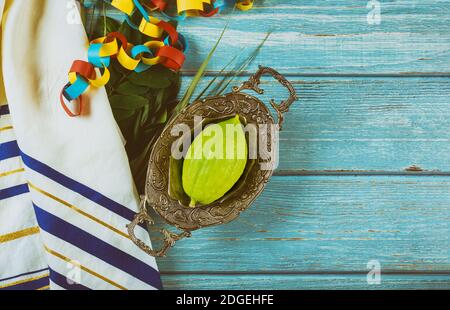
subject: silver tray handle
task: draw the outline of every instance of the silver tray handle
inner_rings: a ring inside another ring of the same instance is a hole
[[[241,92],[243,90],[252,90],[261,95],[264,94],[264,90],[259,87],[261,81],[261,77],[265,74],[269,74],[273,76],[278,82],[288,89],[289,93],[289,98],[286,100],[280,102],[280,104],[277,104],[274,99],[269,100],[271,105],[278,114],[278,122],[279,128],[281,131],[284,118],[284,114],[288,112],[290,107],[294,102],[298,100],[298,97],[294,88],[290,82],[282,75],[277,71],[269,67],[259,66],[259,70],[255,74],[250,77],[248,81],[244,82],[240,87],[233,87],[233,93]]]

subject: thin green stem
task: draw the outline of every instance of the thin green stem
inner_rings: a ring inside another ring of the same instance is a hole
[[[197,73],[193,79],[183,98],[180,103],[177,107],[176,111],[178,112],[185,108],[189,103],[198,85],[198,84],[203,77],[205,73],[207,67],[219,44],[224,36],[229,24],[229,22],[228,21],[216,43],[200,67]]]
[[[95,26],[95,17],[97,5],[97,0],[93,5],[91,11],[90,17],[89,30],[89,35],[90,39],[92,39]]]
[[[104,27],[103,32],[103,36],[106,36],[107,29],[106,16],[106,6],[104,0],[103,2],[103,21]]]
[[[258,56],[259,52],[262,48],[271,35],[272,31],[271,31],[269,32],[268,32],[263,40],[258,46],[255,50],[236,72],[232,78],[218,91],[217,95],[221,95],[229,86],[237,76],[243,72],[256,58]]]
[[[221,70],[218,75],[215,76],[202,91],[197,97],[195,100],[196,101],[200,99],[215,82],[219,77],[219,76],[223,74],[228,67],[234,63],[237,58],[241,55],[243,49],[242,48],[240,53],[235,55]]]

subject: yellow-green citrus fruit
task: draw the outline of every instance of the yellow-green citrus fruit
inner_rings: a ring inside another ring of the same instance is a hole
[[[188,150],[183,164],[182,179],[183,188],[185,192],[191,199],[191,207],[197,206],[198,204],[205,205],[211,204],[221,198],[238,182],[244,171],[247,163],[248,151],[248,147],[244,130],[238,115],[236,117],[219,123],[207,126],[194,140]]]

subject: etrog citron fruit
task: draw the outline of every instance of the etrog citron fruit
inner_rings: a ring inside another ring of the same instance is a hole
[[[207,126],[194,140],[188,150],[183,164],[182,179],[182,183],[184,191],[191,199],[190,207],[195,207],[201,205],[208,205],[222,198],[239,180],[243,174],[247,163],[248,151],[248,147],[243,126],[238,115],[235,117],[225,121]]]

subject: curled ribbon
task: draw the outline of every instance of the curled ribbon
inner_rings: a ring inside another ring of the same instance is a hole
[[[60,94],[60,103],[67,114],[72,117],[81,115],[83,111],[83,95],[90,86],[97,88],[105,86],[110,81],[110,72],[108,68],[114,58],[125,68],[138,73],[146,71],[152,66],[160,64],[172,70],[177,71],[181,69],[186,59],[185,54],[188,44],[184,37],[169,23],[149,15],[143,5],[137,0],[104,0],[125,14],[127,23],[134,29],[152,39],[143,44],[135,46],[127,41],[126,37],[117,31],[92,41],[88,50],[88,61],[78,60],[74,61],[68,75],[69,82],[63,88]],[[181,20],[189,16],[198,16],[211,17],[220,12],[225,6],[225,0],[177,0],[177,8],[178,16],[169,16],[166,12],[168,5],[167,0],[148,0],[146,7],[153,11],[158,11],[164,16],[173,20]],[[239,0],[235,2],[237,8],[244,11],[251,9],[253,5],[254,0]],[[143,17],[139,26],[134,24],[130,17],[137,9]],[[67,103],[78,102],[78,107],[74,113],[69,107]]]
[[[221,12],[226,6],[228,0],[176,0],[176,8],[177,16],[171,16],[167,14],[168,2],[170,0],[147,0],[146,7],[153,11],[159,11],[164,16],[173,20],[182,20],[189,16],[196,16],[211,17]],[[140,3],[138,0],[113,0],[110,4],[128,16],[130,16],[136,9],[140,11],[142,15],[146,18],[145,8]],[[237,8],[244,11],[250,10],[253,6],[255,0],[238,0],[233,2],[235,3]],[[129,18],[126,20],[134,27]]]
[[[90,86],[97,88],[105,86],[110,81],[110,72],[108,68],[114,58],[126,69],[140,73],[146,71],[152,66],[160,64],[172,70],[176,71],[180,70],[186,59],[184,53],[187,47],[187,43],[184,37],[176,31],[171,24],[153,17],[148,17],[149,23],[145,19],[141,25],[142,32],[153,39],[141,45],[134,45],[128,42],[124,35],[118,32],[114,32],[92,41],[88,50],[88,61],[78,60],[74,61],[69,72],[69,83],[64,86],[60,96],[60,103],[67,114],[72,117],[81,115],[83,111],[83,100],[82,95],[87,91]],[[78,107],[74,113],[68,106],[68,103],[78,101]],[[166,38],[163,38],[164,34],[168,34]]]
[[[254,2],[254,0],[245,0],[241,1],[238,1],[236,5],[238,9],[242,10],[243,11],[247,11],[253,8]]]

